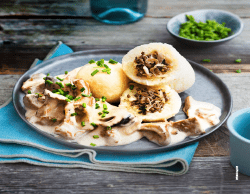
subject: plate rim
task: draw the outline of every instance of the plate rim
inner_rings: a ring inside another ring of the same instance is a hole
[[[164,151],[168,151],[180,148],[194,143],[216,131],[219,127],[223,125],[230,115],[232,111],[233,105],[233,101],[231,93],[229,89],[225,83],[215,74],[206,68],[199,64],[193,61],[187,59],[191,66],[195,65],[197,67],[202,71],[204,71],[209,74],[216,78],[216,84],[218,80],[226,91],[228,95],[229,107],[228,111],[224,119],[220,121],[220,123],[215,126],[215,128],[208,132],[193,139],[185,140],[172,145],[162,146],[157,147],[149,149],[139,150],[127,150],[111,149],[118,146],[101,146],[99,147],[87,146],[75,143],[56,137],[53,135],[43,131],[38,128],[27,120],[18,109],[18,103],[17,105],[18,98],[16,94],[20,88],[20,83],[22,79],[28,75],[30,75],[33,73],[30,73],[42,68],[49,64],[51,64],[54,62],[62,60],[62,59],[72,57],[70,56],[98,53],[102,52],[102,54],[109,53],[126,53],[130,50],[125,48],[120,49],[94,49],[79,51],[64,55],[60,56],[47,60],[36,66],[26,72],[19,78],[14,87],[12,93],[13,103],[15,110],[18,114],[20,118],[34,130],[39,133],[43,135],[51,140],[69,147],[76,149],[91,149],[99,152],[100,153],[121,153],[128,154],[147,153],[160,152]]]

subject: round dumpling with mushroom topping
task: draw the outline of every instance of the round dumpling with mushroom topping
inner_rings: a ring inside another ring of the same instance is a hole
[[[181,99],[177,92],[172,89],[168,86],[160,87],[152,87],[141,85],[135,83],[131,83],[129,89],[125,90],[121,98],[119,107],[127,109],[131,113],[144,121],[164,121],[167,119],[172,117],[178,113],[180,109],[181,105]]]
[[[122,66],[124,71],[129,78],[135,82],[144,85],[152,86],[165,85],[169,85],[173,89],[179,93],[184,91],[193,85],[195,78],[194,70],[189,63],[175,48],[168,44],[158,43],[151,43],[136,47],[128,52],[122,59]]]

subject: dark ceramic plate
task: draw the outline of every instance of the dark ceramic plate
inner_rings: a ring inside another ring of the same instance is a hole
[[[65,71],[69,71],[86,64],[92,59],[97,60],[103,59],[108,60],[111,58],[117,61],[121,62],[122,58],[129,50],[92,50],[88,51],[83,51],[54,58],[55,59],[48,60],[26,72],[18,81],[15,86],[13,92],[13,102],[16,110],[20,117],[31,127],[38,132],[55,141],[68,146],[76,148],[89,148],[104,152],[138,153],[146,152],[163,151],[174,149],[193,142],[205,137],[220,127],[228,117],[232,108],[232,98],[227,86],[223,83],[221,79],[207,69],[196,63],[189,61],[195,71],[196,79],[195,83],[191,88],[180,94],[183,103],[185,98],[190,95],[197,100],[211,103],[222,109],[222,113],[219,124],[213,127],[208,129],[206,134],[193,138],[188,137],[184,140],[176,144],[167,146],[161,147],[151,142],[144,138],[136,142],[124,146],[106,147],[93,147],[80,145],[74,142],[70,142],[59,138],[44,132],[37,128],[26,120],[25,115],[25,111],[23,101],[24,94],[21,90],[22,83],[30,78],[31,74],[42,73],[46,74],[49,73],[53,76],[60,74],[64,74]],[[181,109],[175,117],[169,119],[174,121],[187,118],[181,107]]]
[[[167,27],[168,32],[175,38],[183,43],[184,43],[191,46],[201,47],[212,46],[220,44],[232,39],[239,35],[242,32],[244,24],[238,16],[232,13],[226,11],[214,9],[205,9],[203,10],[197,10],[183,13],[178,15],[174,17],[168,22]],[[227,38],[222,39],[213,41],[203,41],[193,40],[185,38],[179,36],[179,31],[181,24],[186,22],[187,20],[186,15],[193,15],[196,21],[206,22],[206,20],[215,20],[219,23],[221,24],[224,22],[226,23],[226,27],[231,28],[232,31]]]

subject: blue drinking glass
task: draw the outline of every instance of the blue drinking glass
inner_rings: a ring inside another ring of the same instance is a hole
[[[102,22],[110,24],[115,24],[115,25],[131,23],[137,21],[142,18],[145,14],[147,10],[147,0],[92,0],[90,1],[92,16],[99,21]]]

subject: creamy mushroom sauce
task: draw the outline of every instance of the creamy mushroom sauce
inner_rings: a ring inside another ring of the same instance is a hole
[[[205,133],[206,129],[219,123],[219,118],[221,113],[219,108],[211,104],[196,101],[188,97],[184,109],[189,118],[181,121],[173,122],[144,123],[126,110],[102,101],[102,98],[98,101],[92,96],[88,84],[82,80],[76,79],[76,75],[80,68],[78,68],[67,74],[51,77],[41,74],[32,75],[30,79],[23,83],[22,89],[26,94],[23,101],[26,109],[26,116],[27,120],[41,130],[69,141],[73,141],[86,146],[94,145],[99,146],[115,146],[128,144],[144,137],[153,142],[161,146],[172,144],[182,141],[188,136],[196,136]],[[69,102],[67,95],[71,96],[75,99]],[[63,90],[63,95],[59,94],[60,89]],[[102,117],[104,109],[107,113]],[[59,82],[63,84],[61,88]],[[82,107],[84,103],[87,107]]]

